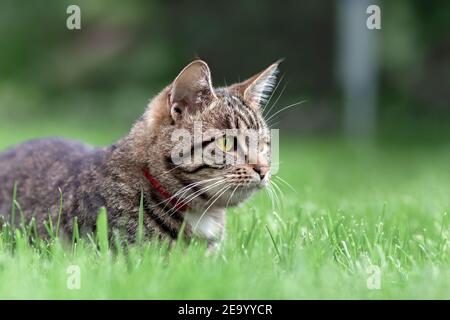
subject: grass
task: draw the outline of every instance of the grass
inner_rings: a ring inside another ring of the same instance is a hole
[[[283,192],[274,208],[266,193],[260,193],[242,207],[230,210],[224,247],[217,256],[205,257],[205,244],[196,240],[188,246],[181,243],[169,251],[166,246],[154,243],[139,243],[130,247],[127,255],[120,249],[112,254],[106,236],[107,216],[103,211],[99,216],[98,234],[78,241],[76,245],[63,243],[55,238],[49,242],[36,239],[31,246],[23,234],[32,232],[33,224],[24,229],[11,230],[5,223],[0,234],[0,298],[81,298],[170,299],[174,298],[209,299],[302,299],[306,298],[399,299],[435,298],[450,299],[449,217],[447,213],[450,207],[450,147],[443,144],[384,144],[374,145],[346,143],[339,139],[296,140],[282,136],[280,176],[292,186],[295,192],[279,180],[275,180]],[[42,126],[23,130],[0,128],[0,149],[35,135],[57,134],[59,128]],[[65,128],[66,135],[97,144],[110,143],[118,134],[103,130],[81,130]],[[80,267],[80,290],[68,289],[73,265]],[[380,289],[369,289],[367,284],[380,271]],[[58,227],[55,220],[49,229]]]

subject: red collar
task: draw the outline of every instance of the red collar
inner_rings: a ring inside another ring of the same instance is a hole
[[[154,189],[156,189],[160,195],[164,198],[164,200],[170,199],[169,201],[174,207],[177,211],[183,212],[187,210],[188,209],[188,205],[187,204],[182,202],[178,199],[172,196],[159,182],[156,178],[152,176],[147,168],[143,168],[143,173]]]

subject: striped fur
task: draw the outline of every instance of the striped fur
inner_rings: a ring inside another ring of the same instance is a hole
[[[37,221],[40,234],[46,235],[44,224],[50,215],[54,224],[57,220],[62,195],[61,235],[70,237],[75,217],[83,233],[95,231],[96,215],[100,207],[107,208],[110,231],[117,230],[128,241],[134,241],[137,233],[140,199],[143,194],[144,220],[144,234],[147,239],[156,238],[174,241],[180,236],[189,238],[195,235],[207,239],[212,246],[222,239],[225,227],[225,208],[242,202],[261,187],[255,180],[255,172],[247,166],[235,166],[219,165],[215,167],[207,166],[173,165],[170,155],[175,143],[170,138],[174,130],[182,128],[192,132],[194,122],[201,121],[204,129],[256,129],[268,138],[268,129],[261,113],[260,104],[268,90],[260,90],[264,83],[260,75],[250,81],[224,88],[212,89],[209,70],[204,62],[194,62],[194,68],[202,68],[200,72],[193,72],[189,66],[177,77],[182,83],[175,81],[153,99],[144,114],[135,124],[128,135],[111,146],[104,148],[94,148],[80,143],[59,139],[43,139],[30,141],[12,148],[0,154],[0,213],[6,220],[11,221],[12,203],[12,192],[15,184],[17,191],[16,199],[27,221],[34,217]],[[150,185],[142,173],[143,168],[148,169],[155,178],[177,199],[188,202],[189,212],[180,212]],[[188,111],[178,110],[177,90],[184,90],[182,94],[194,97]],[[267,86],[272,87],[276,70],[273,64],[266,76]],[[178,234],[185,222],[184,235]],[[183,72],[191,72],[187,77]],[[200,92],[190,92],[199,88]]]

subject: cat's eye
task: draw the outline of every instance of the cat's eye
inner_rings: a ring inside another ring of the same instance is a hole
[[[234,139],[231,137],[222,137],[217,140],[217,144],[221,151],[222,150],[224,152],[228,152],[233,149],[234,143]]]

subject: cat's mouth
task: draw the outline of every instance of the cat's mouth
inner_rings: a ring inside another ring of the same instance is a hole
[[[216,205],[223,208],[236,206],[244,202],[250,198],[254,193],[266,187],[269,183],[269,179],[264,179],[257,181],[251,181],[243,183],[230,184],[222,189],[215,190],[211,193],[209,197],[216,198]]]

